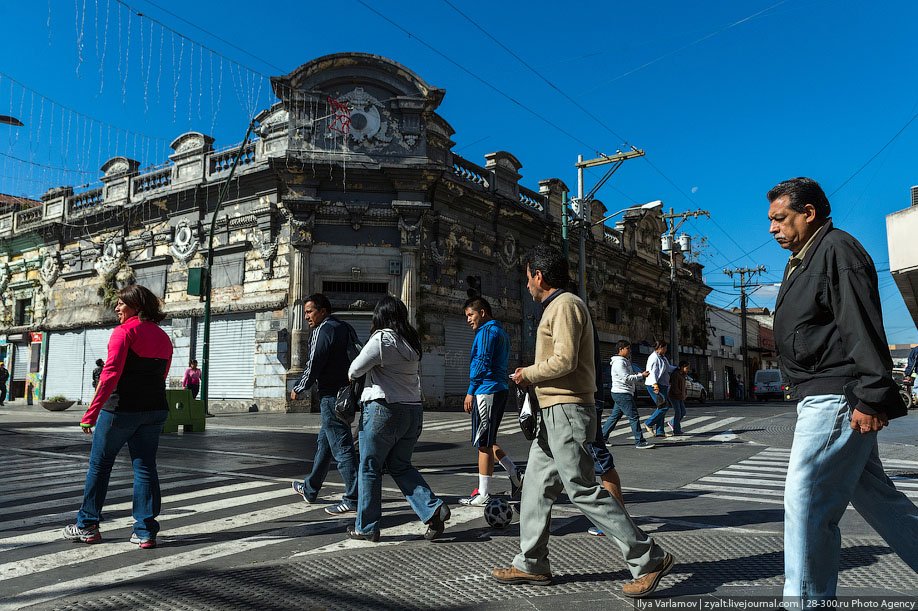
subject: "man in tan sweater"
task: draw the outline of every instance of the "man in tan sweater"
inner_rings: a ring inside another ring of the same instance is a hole
[[[634,524],[627,512],[595,479],[593,459],[587,444],[596,437],[597,420],[594,395],[596,391],[593,330],[588,308],[581,299],[561,288],[569,283],[568,261],[553,248],[541,244],[528,253],[525,260],[528,288],[534,300],[542,304],[543,312],[537,333],[535,363],[528,367],[516,369],[510,378],[519,385],[533,384],[541,407],[537,437],[531,445],[521,503],[520,551],[510,568],[494,568],[491,575],[500,583],[550,585],[552,578],[548,557],[548,544],[552,506],[563,488],[571,500],[592,522],[617,543],[634,579],[623,586],[623,594],[632,597],[643,597],[652,593],[674,564],[674,559]]]

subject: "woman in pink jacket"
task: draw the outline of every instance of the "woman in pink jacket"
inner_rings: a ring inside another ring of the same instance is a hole
[[[98,543],[102,540],[99,523],[114,462],[123,445],[128,444],[133,466],[133,533],[130,540],[145,549],[155,547],[159,525],[156,519],[160,511],[161,499],[156,460],[160,432],[168,414],[165,385],[173,350],[169,336],[156,324],[164,318],[158,298],[144,286],[132,285],[121,290],[115,309],[120,325],[113,330],[108,346],[108,359],[105,363],[95,395],[80,424],[84,433],[93,435],[83,501],[75,523],[66,527],[63,532],[64,537],[75,542]]]

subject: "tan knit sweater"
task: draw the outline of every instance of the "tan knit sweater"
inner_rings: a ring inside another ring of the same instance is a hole
[[[592,323],[586,306],[582,300],[574,294],[565,292],[554,298],[544,311],[537,331],[535,364],[523,369],[525,378],[535,384],[537,397],[543,409],[562,403],[595,404],[596,382]]]

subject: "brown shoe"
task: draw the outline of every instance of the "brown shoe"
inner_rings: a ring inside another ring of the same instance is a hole
[[[657,570],[639,577],[624,585],[622,590],[624,595],[634,598],[642,598],[654,592],[662,578],[670,572],[674,565],[674,557],[670,554],[666,552],[663,559]]]
[[[536,574],[523,572],[512,566],[508,568],[496,568],[492,570],[492,577],[497,581],[504,584],[550,585],[552,582],[552,574]]]

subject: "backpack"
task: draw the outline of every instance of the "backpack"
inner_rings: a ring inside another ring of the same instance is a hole
[[[364,375],[338,390],[336,398],[335,413],[338,419],[349,425],[354,421],[359,404],[359,398],[362,393],[365,381]],[[353,361],[361,351],[363,346],[353,327],[345,321],[340,321],[348,328],[348,338],[346,348],[346,352],[349,363]]]

